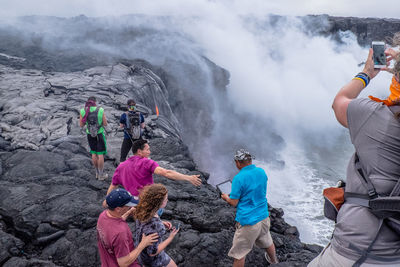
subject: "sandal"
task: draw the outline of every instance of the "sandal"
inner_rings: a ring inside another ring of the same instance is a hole
[[[272,263],[271,259],[267,253],[266,251],[265,254],[265,258],[270,265]]]

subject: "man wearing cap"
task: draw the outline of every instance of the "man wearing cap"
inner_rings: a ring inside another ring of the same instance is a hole
[[[115,171],[107,193],[109,193],[120,185],[130,192],[133,196],[139,196],[139,190],[146,186],[154,183],[152,173],[174,180],[178,180],[187,181],[196,186],[200,186],[202,182],[198,175],[185,175],[172,170],[165,169],[159,166],[158,163],[150,159],[150,147],[147,140],[138,140],[133,143],[132,149],[135,154],[119,165]]]
[[[152,234],[147,236],[143,235],[142,240],[135,249],[131,231],[127,223],[122,217],[131,209],[139,203],[134,199],[130,193],[123,189],[115,189],[107,195],[106,200],[108,208],[100,214],[97,224],[97,235],[99,252],[101,260],[101,266],[107,267],[130,266],[138,267],[140,266],[136,260],[142,251],[144,249],[158,240],[157,234]]]
[[[251,251],[254,244],[266,250],[265,257],[269,263],[278,263],[272,238],[269,231],[270,225],[270,221],[268,209],[268,205],[266,195],[268,178],[264,170],[252,164],[253,157],[247,150],[241,149],[236,152],[234,159],[236,166],[240,172],[233,178],[231,191],[230,195],[222,194],[221,198],[227,202],[232,206],[237,207],[236,218],[236,230],[234,235],[233,244],[227,256],[234,257],[233,267],[243,267],[245,263],[245,257]]]

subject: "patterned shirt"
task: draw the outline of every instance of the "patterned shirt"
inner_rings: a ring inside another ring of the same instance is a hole
[[[144,250],[143,250],[138,259],[141,264],[152,267],[163,267],[168,265],[170,261],[170,258],[164,250],[159,253],[158,255],[154,256],[149,256],[157,252],[159,244],[163,241],[163,237],[166,233],[165,227],[159,217],[152,217],[148,222],[144,223],[137,220],[135,222],[136,227],[135,228],[135,247],[139,244],[142,238],[142,234],[148,235],[154,233],[158,233],[158,241],[153,244],[149,246]]]

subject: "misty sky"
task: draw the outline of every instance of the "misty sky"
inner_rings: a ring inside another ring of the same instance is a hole
[[[309,0],[305,1],[289,0],[208,0],[154,0],[150,1],[124,0],[84,0],[59,0],[55,1],[45,0],[0,0],[0,18],[2,18],[25,15],[37,15],[72,16],[83,14],[87,16],[101,16],[140,13],[152,15],[196,15],[201,14],[213,7],[231,9],[237,13],[263,15],[271,13],[275,14],[290,15],[323,14],[338,16],[374,17],[385,18],[400,18],[400,13],[397,8],[398,4],[398,0],[388,0],[384,1],[368,0],[355,0],[351,1],[345,0]]]

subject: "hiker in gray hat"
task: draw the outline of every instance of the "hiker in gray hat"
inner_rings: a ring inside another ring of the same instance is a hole
[[[266,194],[267,190],[267,182],[268,178],[263,169],[252,164],[253,157],[247,150],[241,149],[236,152],[234,158],[236,166],[240,171],[233,179],[231,192],[229,195],[225,194],[221,194],[221,198],[227,202],[232,206],[237,207],[236,218],[236,229],[233,241],[233,244],[227,256],[234,257],[233,267],[244,266],[246,256],[252,249],[254,244],[266,250],[265,257],[269,263],[279,263],[276,256],[275,247],[269,231],[270,223]]]

